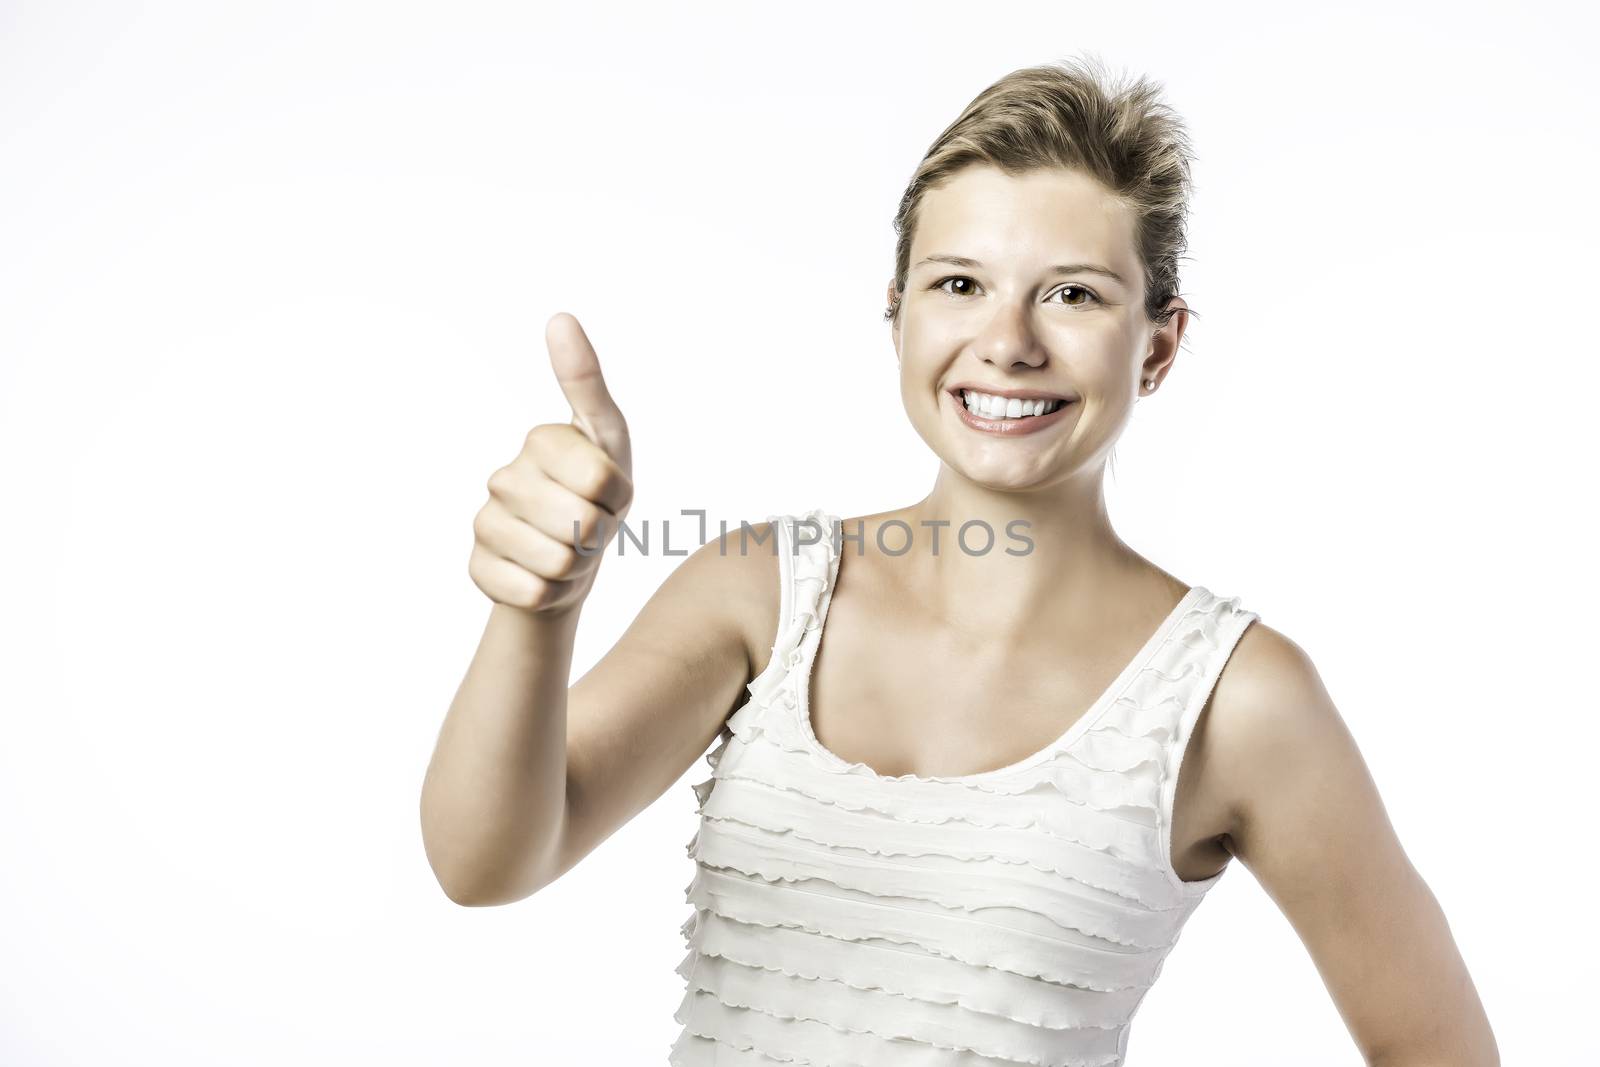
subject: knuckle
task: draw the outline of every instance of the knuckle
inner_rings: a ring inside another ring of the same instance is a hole
[[[562,431],[566,428],[561,424],[547,423],[534,426],[528,433],[524,442],[524,452],[531,455],[543,455],[561,444],[566,435]]]
[[[589,501],[598,501],[604,498],[611,480],[609,473],[601,463],[592,463],[585,472],[583,494]]]
[[[569,587],[568,583],[535,574],[526,606],[532,610],[546,610],[559,606]]]
[[[611,520],[608,512],[597,505],[592,504],[584,511],[583,524],[583,544],[590,546],[596,545],[598,539],[608,533],[608,526]]]
[[[491,495],[503,498],[512,494],[516,489],[521,479],[519,473],[514,464],[509,464],[495,471],[488,480],[487,487]]]
[[[584,560],[573,545],[560,545],[552,554],[553,558],[549,577],[558,580],[565,580],[573,576],[580,568]]]
[[[584,495],[592,501],[610,501],[618,496],[628,480],[609,458],[602,453],[597,455],[596,460],[592,466],[586,473],[586,491]]]
[[[499,600],[503,593],[498,589],[491,557],[476,545],[468,559],[468,574],[475,585],[486,595],[493,599]]]
[[[581,543],[588,543],[591,538],[596,509],[587,502],[583,502],[567,515],[563,528],[561,540],[564,546],[575,551],[574,546]]]
[[[525,578],[518,584],[518,588],[515,594],[516,606],[528,609],[535,609],[541,606],[548,592],[548,583],[540,576],[524,571]]]

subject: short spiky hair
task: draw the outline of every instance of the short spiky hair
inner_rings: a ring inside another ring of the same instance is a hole
[[[1165,326],[1174,312],[1165,306],[1179,291],[1178,262],[1186,248],[1186,221],[1192,188],[1190,144],[1181,119],[1159,99],[1160,87],[1141,77],[1131,85],[1112,84],[1098,58],[1093,57],[1019,69],[1005,76],[979,94],[929,148],[902,197],[893,223],[897,233],[894,296],[883,317],[895,322],[907,282],[911,245],[923,196],[968,165],[988,164],[1014,175],[1045,167],[1066,167],[1092,176],[1131,208],[1135,217],[1135,242],[1145,277],[1145,313],[1159,327]]]

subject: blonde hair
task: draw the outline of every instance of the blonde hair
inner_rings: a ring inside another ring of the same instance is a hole
[[[1178,262],[1186,249],[1186,222],[1192,189],[1190,145],[1181,118],[1157,98],[1161,88],[1142,77],[1130,85],[1111,84],[1099,59],[1091,57],[1015,70],[982,91],[932,143],[903,194],[893,224],[897,234],[894,294],[883,318],[896,322],[907,282],[911,245],[923,196],[971,164],[989,164],[1013,175],[1050,166],[1077,170],[1099,181],[1134,213],[1136,248],[1145,277],[1145,313],[1160,329],[1176,311],[1165,306],[1179,292]]]

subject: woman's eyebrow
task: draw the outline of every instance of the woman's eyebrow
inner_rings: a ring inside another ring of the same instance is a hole
[[[1120,274],[1106,267],[1090,263],[1056,265],[1048,269],[1048,273],[1053,275],[1090,273],[1105,276],[1123,285],[1129,284]],[[943,263],[970,269],[982,268],[983,264],[977,260],[966,257],[943,254],[937,254],[926,257],[915,266],[919,267],[930,262]]]

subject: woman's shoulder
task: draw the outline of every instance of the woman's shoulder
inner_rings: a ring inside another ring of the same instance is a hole
[[[1238,717],[1263,715],[1273,708],[1281,709],[1305,705],[1308,697],[1322,687],[1318,671],[1308,651],[1291,637],[1256,617],[1245,628],[1221,672],[1213,692],[1214,707],[1225,705]]]
[[[1203,725],[1208,762],[1218,766],[1214,781],[1228,783],[1230,808],[1245,814],[1270,791],[1272,777],[1294,767],[1298,773],[1313,773],[1330,737],[1348,737],[1348,731],[1308,650],[1288,635],[1255,617],[1245,628],[1223,666],[1212,691]]]
[[[771,516],[758,520],[741,520],[728,524],[696,549],[681,563],[682,577],[693,583],[694,592],[711,622],[735,630],[743,642],[752,665],[752,676],[760,673],[776,639],[781,605],[778,523],[784,516]]]

